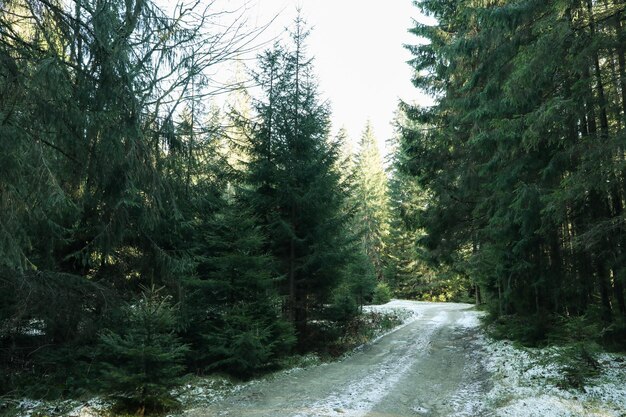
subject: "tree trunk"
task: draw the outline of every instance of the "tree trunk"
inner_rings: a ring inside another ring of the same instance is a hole
[[[502,279],[500,278],[499,277],[497,285],[498,293],[498,306],[499,316],[503,316],[504,314],[503,301],[501,283]]]
[[[594,51],[592,55],[593,63],[595,74],[598,97],[600,109],[600,125],[601,133],[604,138],[608,138],[608,125],[607,104],[605,92],[602,80],[602,74],[598,52]],[[593,40],[596,36],[596,31],[595,20],[593,14],[593,9],[592,0],[587,0],[587,4],[590,22],[590,33]]]
[[[288,267],[288,274],[289,296],[289,318],[291,322],[295,323],[297,319],[296,314],[297,305],[296,294],[295,266],[295,242],[293,236],[290,240],[289,256]],[[292,206],[292,217],[294,213],[294,208]]]
[[[614,24],[616,31],[617,42],[616,43],[616,52],[618,60],[618,67],[620,86],[622,104],[623,118],[626,118],[626,60],[624,46],[623,28],[621,22],[622,11],[619,11],[614,18]]]
[[[481,297],[480,286],[477,284],[474,285],[475,295],[475,304],[477,305],[481,305],[482,303]]]
[[[562,240],[557,229],[552,236],[550,244],[550,271],[553,283],[551,290],[553,303],[552,310],[557,312],[561,309],[562,285],[562,278],[563,262],[560,243]]]
[[[622,280],[623,280],[622,276],[619,276],[616,271],[613,271],[613,291],[615,299],[616,299],[619,311],[622,316],[626,316],[626,301],[624,293],[624,288]]]
[[[600,293],[601,299],[601,316],[603,321],[607,323],[612,321],[612,309],[610,299],[609,285],[609,281],[607,275],[607,270],[597,261],[596,269],[597,277],[597,281]]]

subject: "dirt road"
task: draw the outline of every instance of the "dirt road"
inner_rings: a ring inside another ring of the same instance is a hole
[[[195,417],[206,416],[301,417],[344,416],[348,417],[419,416],[467,416],[486,415],[481,398],[488,389],[489,375],[482,367],[477,313],[467,304],[396,301],[392,307],[411,309],[417,313],[416,319],[364,348],[343,361],[314,367],[250,385],[238,393],[208,408],[192,410],[187,414]]]

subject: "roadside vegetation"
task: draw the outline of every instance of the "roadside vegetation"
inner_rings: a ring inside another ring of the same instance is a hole
[[[400,173],[420,192],[423,203],[409,216],[421,232],[418,245],[427,259],[444,270],[465,278],[477,302],[488,311],[498,334],[531,345],[545,345],[582,337],[612,349],[626,349],[626,325],[624,233],[624,207],[626,203],[626,57],[625,19],[622,1],[569,0],[556,2],[525,0],[494,2],[456,2],[432,0],[416,2],[419,8],[436,22],[418,22],[411,30],[416,42],[408,47],[413,54],[414,85],[435,97],[434,105],[426,108],[404,102],[397,156]]]
[[[401,102],[385,162],[369,122],[355,141],[331,125],[331,105],[321,99],[307,42],[310,29],[300,16],[274,45],[256,45],[265,27],[250,28],[242,14],[218,10],[216,2],[186,2],[164,9],[151,0],[4,0],[0,12],[0,413],[16,412],[24,398],[70,402],[101,397],[119,413],[164,413],[179,407],[178,393],[195,378],[223,374],[227,380],[249,380],[293,365],[294,358],[337,358],[400,323],[402,318],[366,308],[395,299],[474,302],[489,313],[488,326],[495,337],[534,347],[562,346],[563,386],[578,388],[597,377],[603,349],[626,350],[626,221],[626,14],[622,1],[568,0],[553,2],[522,0],[483,2],[423,0],[415,4],[434,21],[414,23],[413,84],[436,100],[432,107]],[[227,83],[214,74],[235,68],[237,79]],[[245,68],[239,59],[257,53]]]

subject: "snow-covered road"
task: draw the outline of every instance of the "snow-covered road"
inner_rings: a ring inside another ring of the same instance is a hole
[[[318,366],[283,375],[277,378],[250,385],[236,394],[208,408],[189,410],[187,415],[198,416],[318,417],[329,416],[363,417],[368,416],[470,416],[480,415],[484,406],[481,400],[489,389],[489,373],[483,369],[481,337],[476,313],[469,304],[394,301],[384,306],[385,309],[408,309],[416,314],[404,325],[374,342],[342,361]]]

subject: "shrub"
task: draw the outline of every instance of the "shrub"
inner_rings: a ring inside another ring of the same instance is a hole
[[[180,375],[184,369],[182,362],[188,349],[174,333],[176,321],[173,308],[169,302],[169,297],[160,296],[158,289],[152,288],[145,290],[140,300],[126,307],[127,321],[124,328],[103,331],[100,336],[100,352],[103,389],[111,393],[118,402],[118,408],[126,410],[138,410],[139,415],[148,410],[163,411],[178,404],[169,392],[181,383]]]
[[[563,376],[557,384],[560,387],[566,389],[572,388],[582,390],[589,379],[597,376],[600,372],[600,365],[596,358],[598,346],[591,343],[579,342],[569,346],[566,346],[558,360],[563,365]]]
[[[264,369],[271,366],[282,357],[288,353],[295,342],[292,325],[279,318],[270,304],[260,301],[255,303],[248,303],[240,302],[233,306],[222,315],[214,330],[205,335],[205,342],[208,350],[206,354],[213,361],[207,368],[212,370],[223,369],[236,376],[247,378]]]
[[[334,321],[342,323],[348,321],[359,314],[359,308],[355,299],[355,295],[352,293],[351,289],[346,286],[341,286],[333,293],[333,301],[329,311],[331,319]]]
[[[390,288],[387,283],[379,282],[375,288],[372,303],[375,304],[383,304],[387,303],[391,300],[392,296],[392,292]]]

